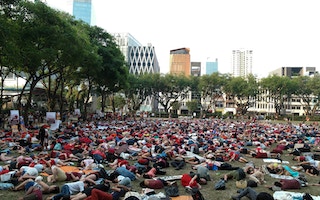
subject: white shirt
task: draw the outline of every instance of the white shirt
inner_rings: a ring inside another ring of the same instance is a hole
[[[23,166],[21,167],[25,173],[23,174],[27,174],[31,176],[38,176],[38,170],[35,168],[33,167]]]
[[[71,195],[76,194],[83,191],[84,189],[84,182],[82,181],[78,181],[76,182],[66,183],[65,186],[66,184],[69,188],[70,193]]]

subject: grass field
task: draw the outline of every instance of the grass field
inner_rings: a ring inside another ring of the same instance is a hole
[[[235,180],[231,180],[226,183],[226,190],[214,190],[214,183],[221,178],[224,174],[230,171],[219,170],[217,171],[210,171],[211,181],[209,181],[207,185],[203,185],[201,191],[206,200],[226,200],[231,199],[231,195],[236,194],[237,189],[235,185]],[[310,186],[311,183],[319,183],[319,177],[313,177],[306,175],[308,182],[309,182],[309,186],[303,188],[299,190],[291,190],[297,192],[305,192],[309,193],[313,195],[319,195],[319,186]],[[24,191],[13,192],[13,191],[0,190],[0,199],[8,199],[15,200],[24,195]],[[184,173],[188,173],[193,170],[191,168],[191,164],[187,164],[185,168],[178,171],[171,167],[165,169],[168,175],[180,175]],[[265,186],[273,184],[276,179],[272,178],[267,174],[264,179],[268,182],[264,185],[260,185],[255,189],[259,192],[264,191],[272,194],[273,192],[265,187]],[[141,188],[139,185],[140,181],[144,179],[142,177],[137,180],[133,181],[133,190],[141,192]],[[246,156],[249,161],[253,161],[257,167],[258,167],[264,164],[262,159],[257,159]],[[287,151],[282,155],[282,159],[290,162],[289,166],[294,164],[297,162],[292,161],[292,157],[287,155]],[[181,185],[178,180],[180,195],[189,195]],[[236,161],[229,163],[235,166],[241,167],[245,165]],[[164,190],[157,190],[157,192],[164,192]],[[111,168],[105,167],[106,170],[110,170]],[[46,195],[45,194],[44,199],[50,195]],[[1,165],[5,164],[2,161],[0,164]]]

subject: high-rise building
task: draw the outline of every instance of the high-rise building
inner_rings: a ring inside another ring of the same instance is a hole
[[[91,25],[93,25],[93,16],[94,12],[93,11],[93,7],[92,0],[41,0],[44,2],[49,6],[55,9],[56,9],[69,13],[69,14],[74,16],[76,20],[81,20]]]
[[[155,51],[155,49],[150,43],[146,46],[144,46],[129,33],[113,33],[113,35],[121,51],[125,57],[125,61],[128,63],[129,67],[129,72],[136,75],[144,73],[160,73],[160,69],[159,65]]]
[[[90,0],[74,0],[73,3],[73,15],[77,20],[81,20],[91,25],[92,23],[92,1]]]
[[[113,35],[119,47],[125,58],[125,61],[128,62],[129,62],[129,47],[135,47],[142,46],[142,44],[137,40],[129,33],[114,33],[111,35]]]
[[[218,59],[215,59],[215,63],[214,61],[207,61],[206,64],[206,70],[205,70],[207,75],[210,75],[214,73],[218,72]]]
[[[178,49],[170,50],[170,74],[181,75],[190,76],[191,74],[190,52],[190,49],[188,48],[180,48]]]
[[[191,75],[194,76],[199,76],[197,77],[201,76],[201,62],[191,62]]]
[[[233,50],[232,53],[232,75],[235,77],[246,77],[250,74],[252,74],[252,55],[253,51],[251,50],[245,50],[242,49],[238,50]]]
[[[160,70],[157,58],[155,51],[155,48],[150,44],[147,45],[149,46],[130,46],[129,49],[129,72],[136,75],[140,74],[149,73],[160,73]]]
[[[156,54],[155,49],[151,44],[144,46],[129,33],[112,33],[113,36],[121,51],[125,58],[125,60],[128,64],[130,73],[136,75],[147,73],[160,73],[160,69]],[[157,110],[158,104],[155,99],[151,97],[147,97],[143,103],[140,106],[139,111],[145,111],[150,112],[153,110]]]

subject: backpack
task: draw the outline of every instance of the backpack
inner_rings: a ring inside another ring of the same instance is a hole
[[[239,175],[237,179],[239,180],[237,181],[242,180],[246,178],[246,174],[242,168],[238,168],[240,169],[237,169]]]
[[[256,182],[252,180],[248,180],[247,183],[247,187],[258,187],[258,186],[257,182]]]
[[[165,188],[165,194],[170,197],[175,197],[179,196],[179,189],[177,184],[175,183],[166,187]]]
[[[106,172],[104,168],[100,168],[99,171],[99,176],[104,179],[108,178],[109,176],[107,172]]]
[[[202,194],[199,190],[198,188],[192,188],[191,191],[191,193],[193,200],[205,200]]]
[[[223,179],[220,179],[219,181],[215,183],[215,187],[214,185],[215,190],[225,190],[226,189],[225,182]]]
[[[232,168],[232,165],[228,163],[225,162],[221,164],[220,169],[223,169],[221,170]]]
[[[305,193],[302,198],[304,199],[302,200],[313,200],[313,198],[309,193]]]

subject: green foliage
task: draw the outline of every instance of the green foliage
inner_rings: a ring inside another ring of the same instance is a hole
[[[186,102],[186,106],[188,107],[189,113],[192,113],[198,110],[199,109],[198,106],[198,101],[193,100],[191,101]]]
[[[8,72],[23,72],[26,77],[27,82],[22,91],[20,98],[25,92],[25,88],[29,87],[31,92],[35,87],[40,81],[46,91],[49,109],[54,109],[58,99],[59,100],[60,109],[63,110],[64,95],[66,96],[71,110],[76,100],[77,106],[83,105],[85,111],[91,92],[95,85],[104,84],[113,92],[120,91],[128,86],[126,81],[128,72],[123,56],[110,34],[98,27],[92,27],[80,21],[75,20],[72,16],[50,8],[40,1],[33,2],[7,0],[0,3],[0,26],[1,30],[0,39],[0,67],[5,66]],[[87,84],[84,91],[78,91],[82,82]],[[28,106],[32,98],[32,92],[28,94]],[[1,80],[5,80],[6,75],[2,73]],[[26,113],[30,109],[27,106]]]
[[[182,75],[176,76],[178,75],[175,75],[167,74],[163,76],[159,74],[158,74],[154,80],[158,80],[153,84],[153,96],[164,108],[166,113],[167,112],[168,112],[171,107],[172,109],[172,104],[171,106],[170,102],[174,102],[178,100],[180,101],[185,99],[187,95],[190,90],[191,83],[192,83],[189,78]]]
[[[237,102],[237,113],[242,115],[246,115],[247,111],[255,97],[258,93],[258,84],[255,77],[251,75],[245,78],[241,77],[234,77],[230,78],[228,82],[225,84],[224,88],[224,92],[229,96],[234,98],[235,102]]]
[[[136,76],[129,74],[128,68],[123,55],[117,45],[115,39],[106,31],[99,27],[93,27],[76,19],[68,14],[50,8],[40,1],[10,0],[2,0],[0,4],[0,51],[1,81],[5,80],[10,73],[25,77],[26,82],[19,97],[20,103],[22,96],[27,96],[27,107],[22,110],[26,113],[31,109],[32,93],[37,84],[41,83],[46,92],[48,110],[53,110],[59,108],[61,113],[66,105],[72,111],[76,106],[86,113],[91,95],[95,94],[101,96],[101,110],[105,108],[108,95],[112,100],[114,106],[119,107],[113,97],[120,92],[125,94],[125,100],[131,113],[139,109],[143,102],[147,99],[151,99],[161,105],[167,114],[172,109],[175,113],[181,106],[181,102],[188,98],[192,92],[191,100],[198,102],[188,103],[190,113],[201,109],[201,113],[210,110],[216,111],[216,106],[227,99],[236,102],[237,112],[242,115],[246,115],[248,109],[254,102],[259,91],[268,90],[267,101],[272,100],[279,118],[287,103],[294,96],[303,99],[306,116],[315,116],[319,107],[320,89],[320,78],[317,74],[313,77],[296,77],[291,79],[287,77],[270,76],[262,79],[258,84],[253,74],[245,78],[237,77],[232,77],[227,74],[215,73],[198,77],[188,77],[180,75],[162,74],[143,74]],[[3,99],[3,87],[1,87],[0,98]],[[199,105],[201,101],[208,104]],[[28,88],[32,92],[27,92]],[[0,106],[4,102],[0,101]]]

